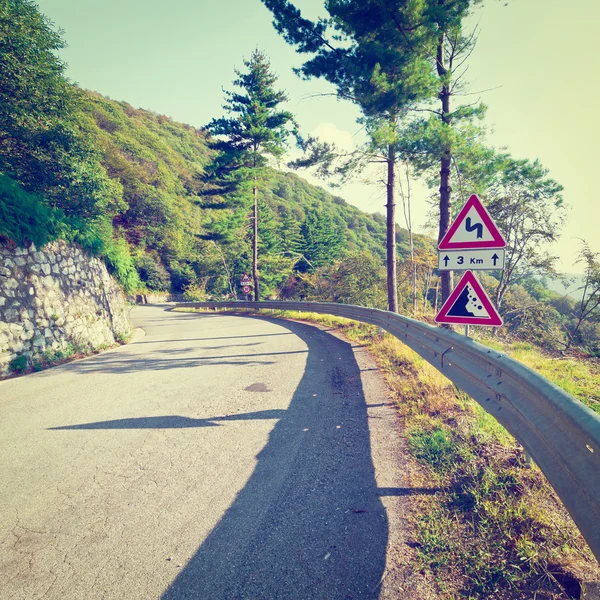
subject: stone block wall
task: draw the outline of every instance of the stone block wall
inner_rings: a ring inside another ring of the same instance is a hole
[[[111,277],[101,259],[90,257],[78,247],[58,240],[38,250],[32,245],[28,248],[15,248],[0,242],[0,378],[10,373],[9,365],[13,359],[23,356],[31,363],[52,351],[64,350],[68,347],[93,349],[114,344],[117,339],[130,334],[127,304],[119,286]]]

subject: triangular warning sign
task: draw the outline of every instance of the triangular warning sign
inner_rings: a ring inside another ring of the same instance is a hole
[[[452,292],[436,317],[434,322],[453,324],[477,325],[497,327],[502,325],[503,321],[482,286],[471,271],[466,271],[458,284]]]
[[[506,247],[506,243],[488,212],[476,195],[472,195],[461,210],[438,246],[440,250],[465,249],[500,248]]]

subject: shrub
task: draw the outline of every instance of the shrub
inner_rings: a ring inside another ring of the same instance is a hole
[[[171,287],[171,278],[168,272],[160,262],[158,258],[153,257],[149,255],[143,255],[137,259],[136,264],[140,279],[146,286],[149,290],[158,291],[169,291]]]
[[[126,241],[122,239],[113,239],[107,246],[105,252],[105,259],[110,270],[116,277],[127,293],[131,293],[140,287],[140,279],[136,269]]]
[[[28,360],[26,356],[22,355],[10,361],[9,366],[10,370],[16,373],[23,373],[27,368],[28,364]]]
[[[189,301],[202,302],[207,301],[209,297],[206,291],[206,287],[204,283],[199,284],[191,284],[185,288],[183,295],[184,300]]]
[[[60,211],[52,209],[45,205],[43,198],[35,194],[25,192],[15,181],[4,175],[0,174],[0,235],[13,241],[20,245],[28,245],[33,242],[38,248],[58,237],[61,228],[60,223],[61,217],[65,217]]]

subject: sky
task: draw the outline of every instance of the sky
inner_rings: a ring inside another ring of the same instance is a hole
[[[223,88],[230,90],[235,71],[256,47],[268,54],[280,87],[290,96],[289,109],[295,113],[303,132],[315,133],[346,146],[360,143],[362,134],[356,120],[360,113],[350,102],[337,100],[326,81],[302,81],[291,70],[303,61],[273,29],[270,14],[259,0],[173,0],[38,0],[39,8],[63,31],[68,47],[60,53],[68,65],[66,75],[82,87],[200,128],[222,112]],[[596,48],[597,24],[600,20],[600,2],[589,0],[488,0],[470,17],[467,27],[479,27],[480,34],[465,77],[475,99],[480,96],[488,106],[489,143],[498,148],[505,147],[516,158],[539,159],[551,177],[564,186],[564,200],[570,208],[559,242],[551,249],[560,259],[557,267],[564,272],[581,272],[583,267],[574,265],[582,237],[600,253],[600,207],[594,195],[597,145],[600,141],[600,122],[595,114],[600,90],[600,53]],[[334,191],[366,212],[384,212],[384,190],[376,184],[357,181]],[[427,189],[415,185],[413,196],[414,229],[424,232],[427,219]],[[323,0],[296,0],[295,4],[310,18],[323,13]],[[318,182],[308,174],[300,173],[312,182]],[[400,210],[398,224],[404,225]]]

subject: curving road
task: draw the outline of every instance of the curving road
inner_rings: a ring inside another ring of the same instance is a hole
[[[133,310],[133,320],[147,335],[113,351],[0,384],[0,597],[8,599],[191,599],[206,600],[253,599],[336,600],[419,597],[411,588],[416,584],[398,564],[404,546],[402,504],[410,490],[403,489],[395,417],[377,370],[365,352],[322,330],[300,323],[229,315],[173,313],[162,307],[141,307]]]

